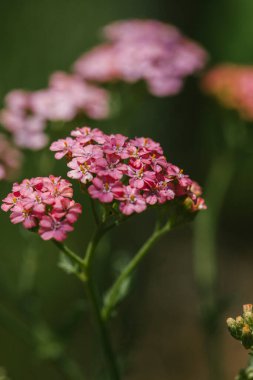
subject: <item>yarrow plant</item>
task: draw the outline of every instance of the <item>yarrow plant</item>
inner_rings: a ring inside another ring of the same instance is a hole
[[[206,63],[207,55],[205,51],[196,43],[183,36],[177,28],[171,25],[154,20],[135,20],[118,21],[108,25],[103,30],[103,36],[107,39],[105,43],[98,46],[86,53],[77,60],[74,65],[74,71],[87,80],[104,83],[114,81],[122,81],[133,83],[142,80],[146,82],[150,93],[156,96],[162,96],[175,95],[181,90],[183,83],[185,77],[194,73],[202,69]]]
[[[53,142],[50,147],[57,160],[66,159],[68,178],[78,182],[86,200],[89,196],[96,227],[83,256],[72,251],[64,243],[82,212],[82,206],[73,199],[72,183],[58,176],[27,178],[13,185],[12,190],[3,200],[1,210],[9,213],[12,224],[21,224],[25,229],[37,234],[44,240],[51,240],[61,252],[59,266],[67,272],[73,274],[84,284],[91,309],[99,333],[110,380],[120,380],[120,373],[107,331],[106,323],[115,311],[118,303],[126,296],[132,275],[141,261],[159,239],[175,227],[193,218],[198,211],[206,209],[201,187],[178,167],[167,160],[160,144],[147,137],[130,138],[121,134],[107,134],[97,128],[93,129],[85,125],[72,131],[69,136]],[[49,144],[48,125],[76,122],[76,126],[87,119],[101,120],[113,115],[113,102],[108,83],[121,81],[129,83],[144,81],[150,93],[157,97],[170,96],[179,93],[187,76],[201,71],[207,61],[207,54],[201,46],[182,35],[176,27],[154,20],[127,20],[113,23],[104,28],[103,35],[106,41],[83,55],[73,64],[71,73],[57,71],[50,76],[47,88],[35,91],[21,90],[11,91],[5,98],[4,108],[0,113],[0,122],[17,147],[38,151]],[[105,234],[135,215],[153,209],[156,213],[156,221],[154,230],[121,271],[107,291],[98,289],[93,269],[97,256],[97,245]],[[7,143],[0,135],[0,151],[5,156],[0,158],[0,177],[8,177],[18,159],[13,150],[5,148]],[[61,369],[68,374],[74,369],[72,361],[62,354],[58,341],[53,339],[53,349],[45,356],[61,364]],[[8,152],[12,152],[13,161],[11,163]],[[39,343],[39,351],[45,354]],[[84,377],[77,375],[77,380]]]
[[[10,211],[10,219],[13,224],[21,223],[27,229],[38,233],[43,240],[52,240],[63,253],[61,267],[74,274],[84,283],[101,339],[103,349],[111,379],[120,379],[119,371],[106,329],[106,323],[118,303],[126,294],[126,285],[137,266],[157,241],[174,227],[190,219],[198,211],[206,208],[205,203],[201,195],[202,191],[199,185],[193,181],[176,166],[167,162],[160,144],[149,138],[129,138],[121,134],[106,134],[99,130],[85,126],[73,130],[70,137],[53,142],[50,149],[54,152],[56,160],[65,157],[69,170],[67,174],[69,178],[76,180],[80,183],[82,191],[86,192],[92,201],[92,207],[96,224],[96,228],[83,257],[79,256],[62,243],[67,238],[67,233],[73,230],[73,225],[81,214],[81,205],[73,201],[73,190],[69,181],[54,176],[26,179],[19,183],[14,183],[11,193],[4,199],[1,207],[4,212]],[[155,205],[160,211],[154,231],[125,267],[106,293],[101,298],[97,299],[97,290],[94,286],[94,281],[92,268],[95,257],[97,244],[105,233],[122,223],[132,215],[141,213]]]

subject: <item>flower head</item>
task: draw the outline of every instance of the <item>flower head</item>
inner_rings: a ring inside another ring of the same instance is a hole
[[[243,312],[242,316],[239,316],[235,318],[237,319],[229,318],[227,320],[227,324],[229,331],[234,338],[241,341],[243,346],[247,349],[252,349],[253,345],[253,305],[251,304],[247,304],[243,306]]]
[[[116,80],[120,80],[132,83],[141,80],[146,81],[149,91],[156,96],[163,96],[172,95],[178,93],[182,87],[184,78],[189,75],[203,68],[206,61],[207,56],[204,50],[196,43],[186,38],[173,26],[154,20],[139,20],[134,20],[118,21],[109,25],[104,28],[104,35],[107,42],[93,49],[79,58],[74,65],[74,71],[86,79],[98,82],[108,82]]]
[[[202,85],[203,90],[208,94],[216,98],[224,107],[238,111],[242,117],[248,120],[253,120],[253,66],[246,66],[230,64],[224,64],[215,67],[208,72],[203,78]]]
[[[21,183],[15,183],[10,194],[4,199],[1,207],[4,212],[11,211],[10,219],[13,224],[22,223],[26,229],[36,229],[41,237],[45,240],[54,239],[58,241],[62,241],[66,239],[68,232],[73,230],[73,224],[78,218],[81,213],[81,205],[77,203],[72,199],[73,195],[73,191],[70,183],[62,178],[51,176],[47,177],[40,177],[23,180]]]
[[[85,114],[92,119],[106,119],[109,115],[109,93],[105,90],[84,81],[80,76],[61,72],[55,72],[50,78],[48,88],[36,91],[13,90],[5,98],[5,107],[0,113],[0,122],[13,136],[14,143],[20,147],[34,150],[38,150],[46,146],[48,142],[48,137],[46,133],[46,129],[48,122],[62,121],[65,122],[71,121],[81,114]],[[65,148],[62,154],[68,154]]]
[[[149,206],[163,204],[176,198],[181,199],[190,211],[197,211],[206,208],[204,201],[200,196],[202,192],[200,187],[185,174],[180,168],[167,162],[160,144],[149,138],[138,138],[132,139],[120,134],[108,135],[97,129],[92,129],[87,126],[71,131],[71,138],[62,139],[55,142],[51,145],[51,150],[55,152],[55,158],[67,157],[67,166],[71,169],[68,173],[68,177],[78,180],[87,190],[90,197],[104,203],[110,204],[114,211],[127,215],[143,212]]]

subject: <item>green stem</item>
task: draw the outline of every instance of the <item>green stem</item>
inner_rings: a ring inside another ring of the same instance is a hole
[[[74,261],[82,267],[84,266],[84,262],[81,257],[80,257],[71,250],[65,245],[55,240],[52,240],[53,242],[57,247],[60,251],[67,255],[70,259]]]
[[[100,225],[95,232],[91,240],[88,245],[83,262],[84,262],[86,270],[86,284],[85,282],[88,298],[90,303],[97,329],[99,335],[104,356],[107,364],[108,370],[110,374],[110,380],[120,380],[120,377],[116,361],[106,328],[105,323],[101,315],[99,302],[96,294],[95,287],[93,283],[92,268],[92,264],[95,251],[97,245],[104,233],[114,226],[112,225],[104,228],[104,225]]]
[[[89,243],[88,244],[85,254],[85,255],[82,261],[86,267],[87,269],[88,272],[92,264],[93,258],[95,251],[97,245],[102,237],[106,231],[106,230],[103,224],[100,224],[95,231]]]
[[[93,314],[100,340],[103,351],[104,356],[106,360],[108,371],[110,375],[109,380],[120,380],[120,376],[115,357],[108,335],[106,327],[100,311],[99,303],[97,299],[95,291],[91,280],[88,278],[86,285],[87,292]]]
[[[91,207],[93,214],[96,225],[98,226],[100,222],[99,217],[97,213],[96,206],[94,200],[95,199],[93,199],[90,197],[89,197],[91,205]]]
[[[134,257],[124,269],[107,293],[106,302],[102,310],[102,315],[104,320],[108,319],[117,302],[119,290],[124,282],[131,274],[136,268],[139,263],[146,255],[150,250],[155,243],[164,235],[171,230],[172,226],[171,219],[162,227],[154,230],[153,234],[150,237],[138,251]]]
[[[206,197],[208,208],[207,212],[200,214],[195,222],[194,237],[194,253],[193,260],[195,279],[200,299],[201,317],[205,332],[207,353],[209,364],[210,379],[224,379],[221,372],[220,359],[218,329],[220,312],[219,301],[217,291],[217,276],[218,278],[216,237],[217,233],[217,227],[223,202],[235,170],[234,157],[233,153],[229,149],[225,153],[215,158],[210,169],[206,185],[207,191]]]

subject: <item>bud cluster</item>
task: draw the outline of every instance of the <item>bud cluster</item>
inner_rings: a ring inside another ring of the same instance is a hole
[[[253,345],[253,305],[251,304],[247,304],[243,306],[243,312],[242,316],[239,316],[235,318],[237,319],[229,318],[228,317],[227,322],[228,328],[232,336],[236,339],[241,341],[243,345],[246,349],[250,349]]]
[[[235,380],[252,380],[253,378],[253,367],[251,366],[247,367],[249,368],[244,369],[239,372],[238,376],[236,376]]]

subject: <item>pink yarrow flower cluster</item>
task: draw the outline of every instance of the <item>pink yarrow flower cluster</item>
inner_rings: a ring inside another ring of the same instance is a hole
[[[157,204],[163,204],[176,198],[180,198],[188,204],[193,211],[206,208],[204,201],[201,197],[201,188],[176,166],[167,162],[160,145],[149,138],[140,138],[130,139],[120,134],[107,135],[98,129],[92,129],[88,127],[81,127],[71,132],[71,136],[54,142],[50,148],[55,154],[56,159],[67,157],[68,177],[78,180],[87,190],[91,198],[98,200],[102,203],[111,204],[114,211],[127,215],[143,212],[149,206]]]
[[[12,191],[3,201],[1,208],[4,212],[11,211],[10,219],[13,224],[22,223],[26,229],[36,229],[43,240],[47,240],[54,239],[58,241],[62,241],[66,239],[67,233],[73,230],[73,225],[81,213],[81,205],[77,203],[72,199],[73,195],[72,185],[67,180],[52,176],[46,177],[40,177],[24,180],[20,183],[14,183]]]
[[[107,41],[103,44],[96,47],[79,58],[74,65],[74,71],[81,75],[84,79],[100,82],[107,82],[120,80],[132,83],[141,80],[146,81],[150,93],[156,96],[165,96],[177,94],[182,88],[184,78],[202,69],[206,63],[207,55],[205,51],[196,43],[183,36],[178,29],[173,26],[154,20],[141,20],[135,20],[119,21],[115,22],[105,27],[103,34]]]
[[[219,65],[210,70],[202,79],[202,89],[208,94],[213,96],[225,107],[238,111],[243,118],[249,120],[253,120],[253,66],[247,66],[231,64],[222,64],[224,65]]]
[[[10,92],[5,99],[5,107],[0,114],[0,122],[13,136],[15,144],[20,147],[35,150],[43,148],[48,142],[48,137],[46,133],[47,122],[63,121],[67,122],[72,120],[80,114],[85,114],[92,119],[103,119],[108,117],[109,111],[109,95],[107,91],[84,81],[80,76],[73,74],[69,74],[62,72],[56,72],[50,77],[48,88],[41,90],[32,92],[21,90],[15,90]]]
[[[6,137],[2,134],[0,134],[0,181],[3,180],[8,180],[14,177],[18,172],[21,166],[22,160],[22,156],[21,152],[12,145]]]

